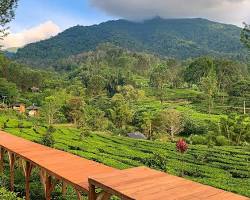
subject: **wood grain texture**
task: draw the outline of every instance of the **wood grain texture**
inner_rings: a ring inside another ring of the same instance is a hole
[[[88,181],[89,176],[98,174],[103,173],[113,172],[118,170],[104,165],[96,162],[85,159],[63,151],[58,150],[35,143],[18,137],[7,133],[3,131],[0,131],[0,143],[1,151],[7,150],[11,156],[10,160],[12,164],[11,172],[14,170],[14,155],[28,162],[33,166],[38,167],[43,171],[59,180],[63,181],[67,184],[71,185],[78,190],[88,193],[89,188]],[[14,174],[12,178],[14,180]]]
[[[139,167],[120,171],[92,176],[89,179],[89,183],[94,186],[102,188],[103,190],[115,195],[123,199],[133,200],[201,200],[241,200],[249,200],[249,198],[245,197],[204,185],[191,181],[178,177],[144,167]]]

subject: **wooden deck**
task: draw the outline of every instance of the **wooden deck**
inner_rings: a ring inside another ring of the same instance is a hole
[[[44,181],[44,185],[46,182],[46,174],[54,177],[59,180],[64,182],[64,183],[72,185],[76,190],[81,191],[88,193],[89,189],[88,184],[88,178],[89,176],[107,172],[113,172],[118,170],[99,163],[82,158],[69,153],[51,148],[29,141],[12,135],[4,132],[0,130],[0,146],[9,152],[9,157],[11,158],[13,154],[15,158],[13,160],[20,158],[26,161],[32,165],[41,169],[43,177],[42,178]],[[13,185],[11,185],[12,190],[13,189]]]
[[[208,186],[191,181],[178,177],[144,167],[139,167],[115,172],[98,175],[89,178],[90,185],[100,188],[123,199],[128,200],[195,200],[249,200],[249,198],[238,195]],[[94,200],[97,198],[92,198]]]
[[[65,193],[67,184],[72,185],[76,190],[79,199],[82,199],[81,192],[89,193],[89,199],[94,200],[98,198],[98,200],[107,200],[113,194],[129,200],[135,199],[140,200],[195,200],[199,199],[218,200],[249,200],[249,198],[245,197],[190,181],[161,172],[144,167],[135,168],[124,170],[118,170],[93,161],[88,160],[71,154],[66,152],[47,147],[9,134],[0,130],[0,140],[1,154],[0,171],[3,171],[4,153],[8,153],[10,165],[10,189],[14,190],[14,177],[15,161],[19,160],[22,161],[26,184],[26,200],[30,200],[29,193],[29,181],[31,173],[33,167],[38,167],[40,170],[41,181],[44,187],[45,196],[47,200],[51,198],[50,196],[54,186],[53,180],[62,181],[62,193]],[[104,191],[98,196],[95,192],[95,187],[100,187]]]

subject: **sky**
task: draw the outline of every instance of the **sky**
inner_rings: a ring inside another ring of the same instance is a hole
[[[77,25],[83,25],[85,26],[100,23],[109,20],[122,18],[135,21],[139,21],[157,16],[165,18],[192,18],[197,17],[209,19],[215,21],[241,26],[243,22],[250,22],[250,0],[19,0],[19,4],[16,13],[15,19],[9,24],[10,28],[10,34],[1,42],[5,48],[14,47],[20,47],[26,44],[37,41],[49,38],[70,27]]]

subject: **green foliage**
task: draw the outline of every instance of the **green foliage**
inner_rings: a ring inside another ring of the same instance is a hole
[[[190,139],[191,143],[195,145],[204,145],[208,144],[207,138],[201,135],[192,135]]]
[[[240,80],[236,82],[235,82],[229,90],[229,94],[230,96],[241,97],[249,97],[250,95],[250,81],[248,80]]]
[[[8,191],[4,188],[2,187],[0,187],[0,199],[3,200],[21,200],[21,198],[18,198],[16,194]]]
[[[223,135],[227,138],[227,140],[232,142],[238,145],[244,142],[249,142],[250,140],[250,125],[249,118],[247,115],[243,115],[239,116],[234,114],[232,114],[227,117],[228,118],[222,118],[220,122],[220,130]]]
[[[239,80],[244,79],[246,78],[248,74],[247,67],[245,64],[239,62],[221,58],[220,59],[216,59],[209,57],[201,57],[196,59],[185,69],[184,74],[184,80],[189,83],[192,84],[199,84],[202,78],[205,77],[209,76],[209,74],[213,73],[217,81],[217,85],[218,89],[222,92],[228,92],[232,86],[232,84]]]
[[[9,28],[5,26],[10,22],[11,22],[15,15],[15,9],[17,6],[17,4],[18,0],[1,0],[0,5],[0,28],[1,26],[0,33],[0,40],[2,40],[7,34],[6,32],[8,29]]]
[[[154,154],[150,157],[148,157],[144,159],[142,159],[143,164],[151,168],[153,168],[159,170],[165,171],[166,170],[167,162],[167,155],[163,156],[158,154]]]
[[[45,133],[45,135],[44,133],[41,139],[41,143],[44,145],[49,147],[53,147],[55,143],[55,140],[53,134],[56,130],[55,129],[53,126],[49,126]]]
[[[217,136],[216,139],[216,144],[219,146],[224,146],[229,145],[230,142],[229,141],[225,136]]]
[[[184,120],[183,119],[182,113],[177,110],[173,109],[168,109],[160,112],[158,116],[155,118],[153,123],[154,129],[156,129],[158,133],[165,133],[169,134],[172,141],[174,141],[175,136],[179,134],[183,129]]]
[[[28,45],[18,50],[16,57],[19,61],[29,64],[46,67],[54,64],[56,60],[96,49],[98,45],[109,42],[118,46],[135,51],[146,51],[151,53],[169,57],[184,58],[197,57],[203,55],[215,55],[231,57],[244,57],[245,51],[239,40],[241,29],[235,26],[217,23],[202,19],[167,19],[156,18],[139,23],[123,20],[111,21],[95,26],[86,27],[82,26],[77,26],[70,28],[53,38]],[[130,65],[126,61],[128,57],[124,56],[119,58],[117,67],[124,62]],[[142,66],[146,63],[148,59],[138,61],[137,66]],[[76,65],[69,65],[65,62],[65,68],[71,69]],[[116,56],[110,57],[113,60]],[[61,64],[57,64],[59,67]]]
[[[0,77],[5,78],[7,81],[15,83],[19,89],[23,91],[27,91],[34,86],[37,87],[41,87],[45,77],[46,77],[48,73],[43,71],[35,70],[22,65],[14,62],[12,62],[6,58],[1,54],[0,55]]]
[[[184,124],[182,134],[185,135],[198,134],[198,135],[202,134],[206,134],[207,133],[209,128],[208,124],[206,124],[206,123],[199,120],[195,120],[193,119],[189,116],[184,116]]]
[[[134,113],[133,114],[133,110],[129,107],[129,104],[125,101],[124,97],[120,94],[116,94],[112,97],[111,101],[112,107],[110,110],[110,115],[113,122],[118,128],[124,129],[127,124],[131,122],[132,122],[132,118]]]
[[[213,68],[213,61],[211,58],[207,57],[202,57],[195,59],[186,69],[184,74],[184,78],[186,82],[188,82],[192,84],[197,84],[201,81],[202,77],[204,77],[208,76],[208,75]]]
[[[8,82],[6,79],[0,78],[0,96],[5,98],[5,103],[13,103],[17,98],[19,94],[19,93],[15,84],[11,82]]]
[[[250,49],[250,26],[247,24],[245,24],[245,26],[241,33],[241,40],[246,47]]]
[[[207,102],[208,108],[208,112],[210,115],[212,108],[213,110],[214,102],[214,98],[218,91],[217,85],[217,81],[214,73],[212,72],[210,72],[210,74],[208,76],[204,77],[201,78],[200,84],[200,88],[203,92],[205,96]]]

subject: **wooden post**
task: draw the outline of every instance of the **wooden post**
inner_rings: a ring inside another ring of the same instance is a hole
[[[89,184],[89,192],[88,199],[91,200],[96,200],[97,196],[96,198],[95,186],[91,184]]]
[[[53,187],[52,181],[52,177],[49,175],[47,175],[46,178],[46,184],[45,182],[46,186],[46,193],[45,194],[46,200],[51,200],[51,194]]]
[[[64,199],[66,197],[67,189],[67,185],[65,181],[62,181],[62,195]]]
[[[44,192],[45,195],[46,193],[46,171],[41,169],[40,172],[40,180],[43,186]]]
[[[76,191],[77,196],[77,200],[83,200],[83,198],[81,192],[79,190],[75,189]]]
[[[51,200],[51,194],[54,188],[55,184],[52,183],[52,176],[51,176],[48,174],[47,173],[45,170],[41,169],[40,172],[40,178],[44,188],[44,191],[46,200]]]
[[[14,170],[15,158],[15,154],[10,152],[8,152],[9,159],[10,169],[10,191],[14,191]]]
[[[5,151],[3,147],[1,147],[0,156],[0,175],[2,175],[4,170],[4,153]]]
[[[25,179],[25,190],[26,198],[24,199],[29,200],[30,200],[30,178],[33,167],[33,166],[30,162],[26,161],[22,161],[24,171]]]

